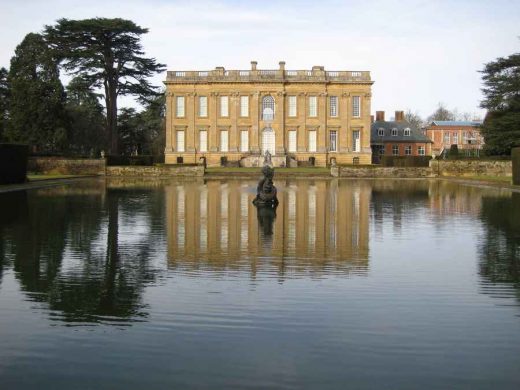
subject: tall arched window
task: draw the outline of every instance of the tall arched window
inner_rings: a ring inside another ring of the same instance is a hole
[[[263,97],[262,102],[262,119],[265,120],[271,121],[274,119],[275,107],[275,103],[274,98],[270,95],[268,95]]]

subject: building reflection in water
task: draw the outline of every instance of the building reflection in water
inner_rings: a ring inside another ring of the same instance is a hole
[[[197,182],[175,183],[165,186],[166,200],[168,254],[169,266],[196,269],[206,267],[217,269],[248,269],[253,275],[261,268],[276,267],[281,273],[292,272],[292,274],[335,270],[344,271],[366,272],[368,264],[368,245],[369,207],[371,195],[371,183],[331,180],[277,180],[278,196],[280,203],[276,210],[257,210],[252,203],[256,188],[254,182],[209,180],[205,183]]]

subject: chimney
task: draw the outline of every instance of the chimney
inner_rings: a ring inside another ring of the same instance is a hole
[[[280,61],[279,64],[279,70],[281,71],[285,71],[285,61]]]
[[[374,122],[374,115],[372,115],[370,116],[371,120],[371,124],[375,123]]]
[[[383,111],[376,111],[376,121],[385,121],[385,112]]]
[[[251,69],[252,71],[256,71],[257,69],[257,61],[251,61]]]
[[[400,122],[404,121],[404,111],[395,111],[395,120],[396,122]]]

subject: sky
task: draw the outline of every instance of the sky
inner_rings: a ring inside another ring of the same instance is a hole
[[[482,117],[485,112],[478,107],[482,97],[480,71],[485,63],[520,51],[520,2],[503,0],[418,1],[404,0],[357,1],[307,0],[252,1],[222,0],[181,1],[173,0],[128,0],[124,1],[94,0],[0,0],[0,66],[8,67],[16,47],[28,32],[41,32],[45,25],[53,25],[59,18],[80,19],[95,17],[118,17],[131,20],[150,31],[141,39],[147,55],[166,65],[168,70],[210,70],[220,65],[228,69],[250,69],[250,61],[257,60],[259,69],[278,69],[278,61],[286,61],[286,69],[309,69],[314,65],[322,65],[327,70],[370,71],[374,83],[372,93],[372,112],[383,109],[392,117],[395,110],[411,110],[425,117],[432,113],[440,102],[460,112],[469,112]],[[164,72],[152,78],[155,85],[161,85],[166,76]],[[133,105],[127,98],[122,105]]]

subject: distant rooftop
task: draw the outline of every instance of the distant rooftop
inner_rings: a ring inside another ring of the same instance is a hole
[[[482,121],[473,120],[475,121],[434,121],[433,120],[432,125],[439,126],[469,126],[473,127],[482,125]]]
[[[223,67],[217,67],[213,70],[207,71],[168,71],[165,83],[172,83],[225,82],[324,82],[347,83],[368,83],[372,84],[369,71],[325,71],[324,66],[313,66],[311,70],[285,70],[285,62],[281,61],[279,64],[279,69],[273,70],[263,70],[257,69],[257,62],[251,61],[251,70],[227,70]]]

